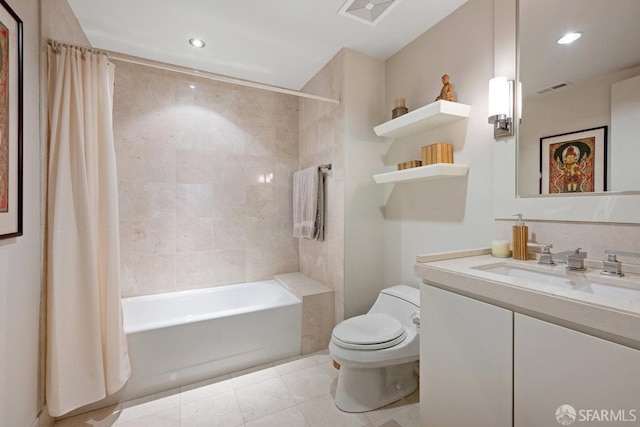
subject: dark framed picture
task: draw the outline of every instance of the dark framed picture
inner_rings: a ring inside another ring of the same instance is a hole
[[[0,239],[15,237],[22,235],[23,221],[22,217],[23,195],[23,47],[23,23],[17,15],[4,0],[0,0]]]
[[[540,194],[579,193],[601,192],[606,190],[607,137],[608,127],[603,126],[594,128],[540,138]]]

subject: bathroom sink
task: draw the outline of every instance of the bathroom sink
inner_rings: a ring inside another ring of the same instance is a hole
[[[566,273],[562,267],[550,268],[549,272],[517,265],[505,264],[496,266],[477,267],[483,271],[539,283],[553,287],[567,290],[571,290],[611,298],[640,301],[640,288],[635,288],[618,285],[609,282],[622,281],[617,278],[610,278],[602,280],[597,280],[592,273],[586,274],[583,272]]]

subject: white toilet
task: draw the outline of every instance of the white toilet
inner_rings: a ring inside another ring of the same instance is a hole
[[[418,289],[404,285],[399,285],[382,290],[374,304],[367,314],[348,319],[340,323],[334,328],[329,346],[329,351],[335,361],[340,364],[340,368],[335,398],[335,405],[345,412],[363,412],[376,409],[398,400],[412,393],[417,387],[417,381],[413,372],[415,363],[419,358],[419,346],[420,298]]]

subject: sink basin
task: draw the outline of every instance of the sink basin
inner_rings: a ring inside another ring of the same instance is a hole
[[[506,264],[508,265],[504,265],[483,267],[478,268],[483,271],[526,280],[566,290],[573,290],[585,293],[626,300],[640,300],[640,289],[620,286],[596,280],[589,275],[579,272],[569,275],[565,275],[563,270],[556,267],[551,271],[544,271]],[[615,281],[620,279],[613,278],[608,281]]]

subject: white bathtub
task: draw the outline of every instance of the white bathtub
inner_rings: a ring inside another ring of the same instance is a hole
[[[122,302],[124,314],[124,326],[127,337],[132,374],[123,391],[126,400],[166,390],[276,360],[300,354],[301,350],[301,301],[272,280],[258,282],[147,296],[124,298]]]

